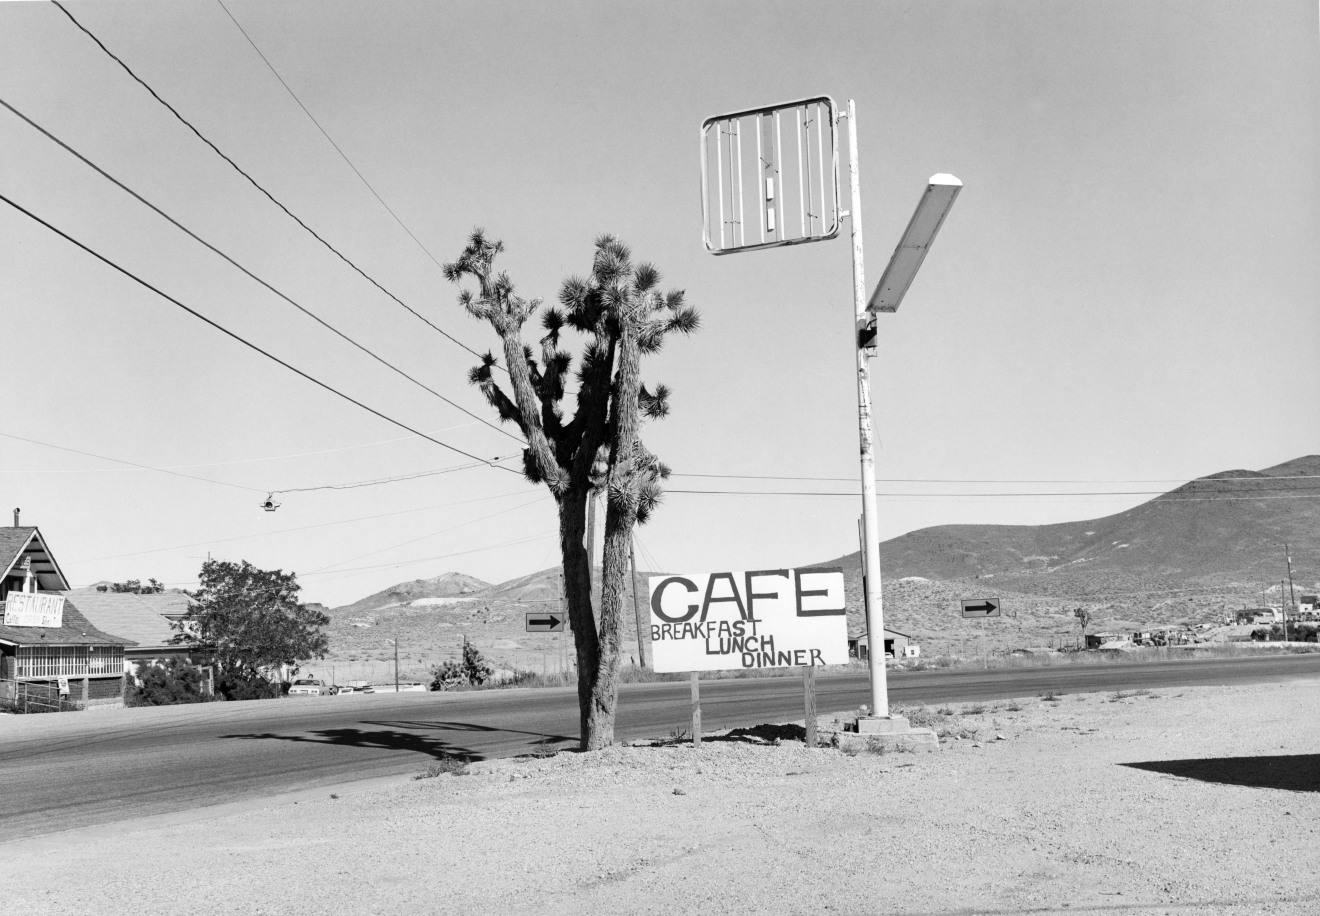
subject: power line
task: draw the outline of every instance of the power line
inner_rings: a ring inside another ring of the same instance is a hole
[[[525,495],[525,489],[510,493],[506,493],[397,511],[290,528],[224,538],[213,538],[202,541],[113,555],[91,558],[86,562],[93,562],[139,556],[195,547],[203,547],[282,534],[295,533],[339,525],[374,520],[442,508],[448,508],[515,496]]]
[[[0,200],[144,287],[236,341],[264,356],[325,390],[410,433],[463,456],[515,474],[519,472],[495,464],[491,461],[472,454],[419,431],[365,404],[295,367],[167,294],[113,261],[49,223],[4,195],[0,193]]]
[[[0,436],[28,443],[130,466],[137,469],[153,471],[187,479],[258,493],[264,493],[268,491],[247,486],[179,472],[165,468],[153,467],[122,459],[97,454],[69,447],[63,446],[23,437],[8,433],[0,432]]]
[[[117,63],[157,101],[167,109],[183,124],[253,186],[341,260],[387,296],[439,334],[479,359],[483,356],[430,321],[381,284],[326,240],[276,198],[206,137],[102,42],[67,10],[59,0],[50,0],[58,8],[108,56]]]
[[[346,575],[356,572],[389,568],[395,568],[443,559],[531,542],[557,536],[557,533],[545,533],[521,538],[496,544],[440,555],[436,555],[418,558],[412,560],[364,566],[347,569],[307,573],[299,576],[326,575]]]
[[[345,341],[386,367],[469,417],[522,444],[522,441],[505,430],[470,411],[425,384],[338,329],[245,267],[223,251],[199,236],[172,216],[115,177],[0,97],[0,105],[19,118],[113,184],[250,278]]]
[[[353,450],[406,441],[414,441],[414,436],[404,436],[386,440],[285,455],[256,458],[237,459],[230,461],[210,462],[182,465],[143,467],[142,469],[155,471],[168,470],[185,470],[210,467],[221,467],[268,462],[338,453]],[[112,468],[52,469],[44,468],[25,470],[0,470],[0,473],[23,474],[71,474],[121,472],[134,469]],[[430,431],[432,433],[440,433],[468,427],[474,424],[469,423]]]
[[[1320,475],[1281,475],[1277,476],[1264,475],[1189,479],[1183,478],[1165,479],[1149,478],[1114,480],[1090,479],[1054,479],[1042,480],[1020,479],[964,479],[942,478],[877,478],[877,483],[948,483],[971,484],[1027,484],[1150,483],[1216,483],[1222,481],[1243,481],[1320,479]],[[857,482],[857,477],[832,477],[686,473],[671,473],[670,478],[701,478],[838,482]]]
[[[364,185],[398,224],[437,267],[443,268],[443,266],[385,201],[300,99],[222,0],[216,0],[279,82]]]
[[[328,490],[347,490],[407,481],[446,474],[478,467],[487,462],[478,461],[467,464],[418,472],[337,484],[330,484],[296,488],[275,489],[267,492],[273,494],[282,494]],[[494,459],[495,462],[508,460],[508,457]]]
[[[1070,497],[1121,496],[1145,495],[1166,496],[1166,491],[1110,491],[1103,492],[969,493],[877,493],[883,497],[926,499],[965,498]],[[665,494],[703,495],[760,496],[835,497],[859,498],[861,493],[845,492],[780,491],[688,490],[666,489]],[[1214,501],[1269,499],[1291,499],[1320,498],[1320,494],[1294,494],[1279,496],[1235,496],[1169,497],[1149,502]],[[1257,489],[1265,491],[1301,489],[1314,490],[1320,487],[1302,487],[1296,488],[1270,487]]]
[[[549,495],[541,495],[531,501],[503,509],[485,516],[470,520],[414,538],[365,553],[312,570],[309,574],[330,571],[339,566],[405,546],[465,527],[469,525],[537,504],[550,498]]]
[[[330,570],[323,572],[295,573],[300,580],[305,577],[315,575],[346,575],[357,572],[389,568],[394,568],[476,553],[535,541],[557,536],[551,533],[528,536],[496,544],[482,546],[440,555],[435,555],[404,561],[378,564],[342,570]],[[160,583],[168,587],[183,587],[192,585],[192,582],[173,581]],[[270,594],[273,592],[266,591],[255,594]]]

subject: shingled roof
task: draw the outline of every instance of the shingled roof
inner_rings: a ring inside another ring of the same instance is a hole
[[[18,627],[0,625],[0,642],[16,645],[82,645],[125,646],[138,645],[135,641],[106,633],[96,628],[67,597],[63,613],[63,625],[58,628],[22,626]]]
[[[84,616],[96,626],[106,631],[133,640],[141,649],[170,648],[169,641],[175,634],[166,615],[187,613],[188,599],[186,595],[175,593],[139,595],[135,594],[79,590],[66,596],[76,599]]]
[[[0,527],[0,579],[17,568],[25,555],[32,559],[32,572],[36,576],[41,590],[56,591],[69,589],[69,583],[60,569],[38,528],[25,526],[17,527]]]

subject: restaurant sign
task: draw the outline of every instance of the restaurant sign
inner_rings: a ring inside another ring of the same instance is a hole
[[[62,627],[65,601],[64,596],[45,594],[17,592],[10,592],[5,602],[4,626],[13,626],[57,628]]]

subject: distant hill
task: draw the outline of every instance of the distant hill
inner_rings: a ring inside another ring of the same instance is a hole
[[[1283,542],[1291,544],[1295,579],[1312,583],[1320,574],[1320,498],[1320,472],[1320,456],[1309,456],[1261,471],[1231,470],[1200,478],[1127,511],[1097,519],[1039,526],[949,525],[920,529],[881,544],[884,577],[918,576],[941,580],[995,577],[1021,590],[1053,593],[1061,583],[1069,594],[1098,595],[1156,582],[1199,586],[1250,585],[1260,590],[1286,576]],[[856,552],[835,562],[856,566]]]
[[[1260,471],[1226,471],[1200,478],[1124,512],[1097,519],[1038,526],[950,525],[917,530],[880,545],[886,626],[915,637],[925,654],[974,652],[983,634],[990,648],[1073,642],[1080,631],[1073,611],[1084,607],[1095,617],[1090,632],[1217,620],[1228,609],[1279,601],[1279,580],[1287,575],[1281,543],[1291,544],[1296,587],[1314,590],[1320,577],[1320,498],[1320,456],[1308,456]],[[553,668],[561,637],[525,632],[525,614],[555,608],[559,593],[558,567],[492,585],[456,573],[399,585],[332,612],[331,647],[340,664],[387,659],[396,634],[406,648],[406,663],[422,667],[456,655],[464,635],[474,640],[493,662]],[[864,627],[858,552],[819,564],[843,567],[851,631]],[[984,622],[960,618],[960,599],[1002,598],[1007,616]],[[626,595],[623,634],[625,657],[637,651],[631,592]],[[642,590],[647,577],[658,573],[638,570]]]
[[[490,587],[490,583],[462,573],[450,572],[430,579],[420,579],[395,585],[346,606],[334,609],[331,613],[336,618],[356,615],[390,607],[411,606],[442,605],[466,598]]]
[[[999,597],[1017,618],[986,623],[991,645],[1071,637],[1079,632],[1073,610],[1083,606],[1097,617],[1091,630],[1210,621],[1229,609],[1279,600],[1279,582],[1287,573],[1282,544],[1292,547],[1294,582],[1310,586],[1320,579],[1320,499],[1320,456],[1307,456],[1262,471],[1232,470],[1201,477],[1125,512],[1097,519],[1038,526],[950,525],[921,529],[880,544],[886,625],[938,646],[979,637],[980,625],[960,619],[960,599]],[[817,564],[844,568],[852,627],[859,628],[863,622],[859,552]]]

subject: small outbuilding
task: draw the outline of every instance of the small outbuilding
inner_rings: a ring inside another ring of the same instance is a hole
[[[884,634],[884,655],[896,658],[907,658],[918,657],[920,653],[919,648],[909,635],[885,627]],[[849,636],[848,642],[849,656],[861,660],[869,659],[869,634],[863,629]]]

